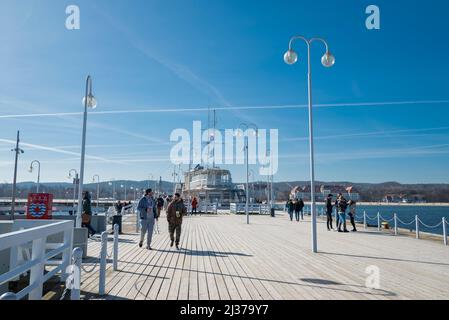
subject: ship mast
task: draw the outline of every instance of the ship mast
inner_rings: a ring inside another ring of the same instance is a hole
[[[213,129],[214,127],[213,136],[214,137],[213,144],[214,142],[213,149],[213,167],[211,168],[215,168],[215,146],[216,148],[215,141],[216,119],[216,111],[214,108],[213,115],[214,113],[213,122]]]

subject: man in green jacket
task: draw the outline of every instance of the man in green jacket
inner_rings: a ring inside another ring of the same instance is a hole
[[[181,229],[183,218],[183,216],[187,214],[187,210],[181,197],[179,193],[176,193],[173,201],[168,205],[167,212],[167,218],[169,226],[169,231],[171,242],[171,248],[176,241],[176,247],[179,251],[179,246],[181,233]],[[176,240],[175,237],[175,231],[176,233]]]

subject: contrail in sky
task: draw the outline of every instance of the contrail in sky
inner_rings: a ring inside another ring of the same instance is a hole
[[[410,101],[388,102],[377,102],[355,103],[316,104],[313,108],[329,108],[352,107],[363,107],[386,106],[418,105],[421,104],[431,104],[435,105],[442,104],[448,104],[449,100],[425,100],[421,101]],[[156,113],[166,113],[189,112],[205,112],[209,109],[206,107],[197,107],[193,108],[169,108],[147,109],[137,109],[117,110],[105,111],[91,112],[89,116],[110,115],[135,114]],[[221,107],[215,107],[212,109],[219,111],[248,110],[268,110],[285,109],[306,108],[309,106],[305,105],[283,105],[249,106]],[[0,119],[24,118],[47,117],[62,117],[81,116],[83,112],[77,112],[75,113],[44,113],[26,114],[4,115],[0,115]]]
[[[26,143],[25,142],[21,142],[21,146],[22,146],[38,150],[48,151],[62,154],[71,155],[75,156],[80,157],[80,153],[73,152],[61,149],[39,145]],[[90,156],[86,155],[86,159],[99,160],[97,161],[107,162],[114,163],[112,162],[119,163],[123,163],[120,161],[116,161],[107,159],[100,157],[94,156]],[[0,142],[4,143],[9,144],[15,145],[16,141],[5,139],[0,139]]]

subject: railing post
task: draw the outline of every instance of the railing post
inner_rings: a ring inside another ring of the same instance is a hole
[[[364,211],[363,214],[363,220],[364,228],[366,231],[367,227],[367,222],[366,211]]]
[[[28,296],[30,300],[42,300],[43,288],[44,264],[45,248],[46,238],[42,239],[37,239],[33,240],[32,245],[32,255],[31,259],[40,261],[36,265],[31,268],[30,273],[30,285],[36,285],[35,289],[30,292]]]
[[[73,250],[72,254],[73,258],[73,265],[71,266],[71,270],[72,274],[69,278],[70,281],[71,279],[71,284],[70,288],[71,292],[71,300],[80,300],[80,296],[81,274],[81,270],[83,251],[81,248],[78,247],[74,249]]]
[[[99,284],[99,295],[104,295],[105,293],[105,281],[106,275],[107,255],[107,248],[108,236],[107,232],[103,232],[101,236],[101,248],[100,263]]]
[[[378,224],[378,230],[380,233],[381,229],[381,224],[380,213],[379,211],[377,216]]]
[[[448,245],[447,234],[446,218],[444,217],[442,218],[443,228],[443,235],[444,245],[446,246]]]
[[[415,216],[416,228],[416,239],[419,239],[419,219],[418,215]]]
[[[397,219],[397,215],[398,214],[394,213],[394,232],[397,237],[398,234],[398,230]]]
[[[118,224],[115,224],[114,227],[114,236],[113,255],[113,270],[116,271],[118,270],[118,255],[119,237],[119,228]]]
[[[65,231],[64,232],[64,245],[69,245],[68,249],[64,250],[62,257],[62,261],[61,282],[65,282],[67,278],[68,275],[66,271],[70,265],[72,252],[73,242],[73,228],[71,228]]]

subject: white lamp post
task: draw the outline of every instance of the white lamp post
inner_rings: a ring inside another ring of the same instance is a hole
[[[243,123],[239,126],[244,129],[245,148],[244,146],[246,157],[245,155],[246,161],[246,202],[245,209],[247,220],[247,224],[249,224],[250,223],[249,218],[249,147],[248,143],[249,137],[248,138],[249,130],[249,129],[253,129],[255,131],[255,135],[258,136],[258,128],[255,124],[249,123],[251,124]]]
[[[83,99],[84,109],[83,125],[82,142],[81,156],[80,175],[79,185],[78,202],[78,207],[76,215],[76,227],[79,228],[81,227],[82,219],[81,221],[82,207],[83,188],[84,170],[85,154],[86,144],[86,136],[87,116],[87,112],[88,108],[95,109],[97,105],[96,100],[92,93],[92,80],[89,75],[86,80],[86,88],[85,95]]]
[[[298,55],[292,48],[293,43],[297,40],[301,40],[305,42],[307,46],[308,58],[308,93],[309,125],[309,136],[310,158],[310,168],[311,190],[311,206],[312,228],[312,250],[315,254],[318,251],[317,246],[317,229],[315,195],[315,183],[314,160],[313,128],[312,92],[311,60],[311,44],[316,41],[321,42],[325,45],[326,51],[321,60],[324,67],[332,67],[335,63],[335,57],[330,53],[328,45],[326,41],[320,38],[313,38],[309,40],[302,36],[295,36],[290,41],[289,46],[289,50],[285,53],[284,58],[285,63],[292,65],[298,61]]]
[[[33,162],[32,160],[29,170],[29,172],[32,173],[34,168],[33,165],[34,164],[36,163],[38,166],[37,184],[37,189],[36,193],[39,193],[40,189],[40,178],[41,166],[40,161],[36,160],[34,160]]]
[[[252,194],[250,194],[250,198],[252,195],[253,203],[255,202],[255,175],[254,170],[250,169],[249,172],[250,179],[249,179],[251,186],[251,190]]]
[[[133,201],[137,200],[136,199],[136,195],[138,188],[136,188],[132,186],[132,187],[129,188],[132,190],[133,190],[133,194],[134,196]]]
[[[112,186],[112,198],[114,202],[115,200],[115,179],[111,179],[113,180],[107,184],[110,186]]]
[[[14,174],[13,183],[12,194],[11,215],[11,220],[14,220],[15,210],[16,194],[17,184],[17,180],[18,162],[19,154],[23,154],[25,152],[19,147],[20,141],[20,131],[17,132],[16,148],[12,149],[11,151],[15,152],[15,159]]]
[[[70,179],[73,178],[73,185],[74,185],[73,190],[73,210],[75,214],[75,210],[76,206],[75,204],[76,198],[76,193],[77,183],[79,179],[79,175],[76,169],[71,169],[69,172],[68,178]],[[72,175],[72,171],[75,175],[74,178]]]
[[[121,185],[121,188],[124,188],[124,200],[126,203],[127,199],[127,188],[126,183],[123,185]]]
[[[93,176],[93,183],[95,183],[95,178],[97,178],[97,210],[99,206],[100,190],[100,176],[97,174]]]
[[[153,174],[150,173],[148,177],[149,177],[148,184],[148,189],[150,189],[151,185],[150,187],[151,181],[151,180],[155,179],[154,178]]]

